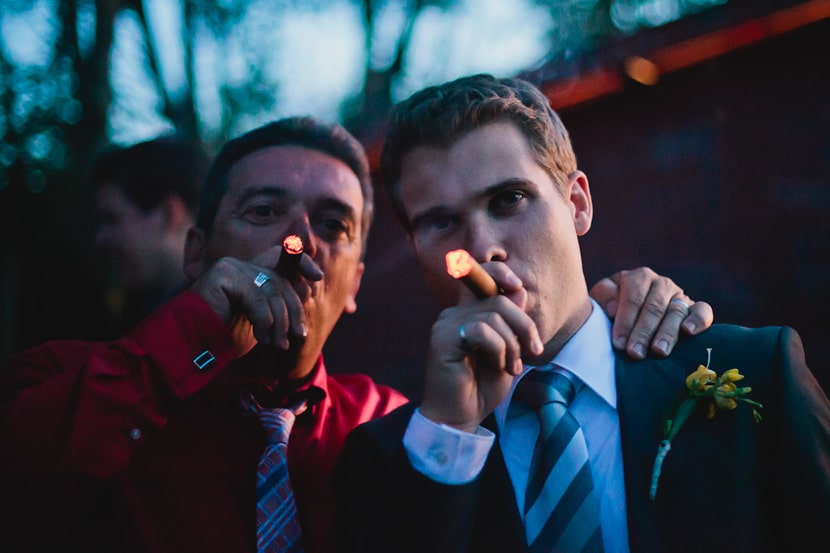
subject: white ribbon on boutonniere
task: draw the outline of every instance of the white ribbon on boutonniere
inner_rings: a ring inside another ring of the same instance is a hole
[[[747,387],[737,387],[735,383],[744,378],[737,368],[729,369],[719,376],[709,368],[712,348],[707,348],[707,364],[698,366],[696,370],[687,376],[686,381],[687,392],[681,397],[672,416],[664,421],[664,438],[659,445],[652,472],[649,496],[651,500],[655,499],[663,462],[671,447],[671,442],[701,403],[707,408],[706,419],[713,419],[717,409],[734,410],[740,401],[751,405],[754,420],[759,423],[762,417],[758,411],[763,405],[746,397],[753,388]]]

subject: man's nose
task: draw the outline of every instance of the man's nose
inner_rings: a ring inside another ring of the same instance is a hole
[[[493,227],[484,221],[473,221],[468,225],[466,241],[468,245],[468,251],[478,262],[499,261],[506,261],[507,254],[499,239],[499,235]]]

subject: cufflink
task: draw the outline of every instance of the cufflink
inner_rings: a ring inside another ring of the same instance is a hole
[[[193,360],[194,365],[196,366],[198,370],[203,370],[211,363],[216,360],[214,356],[209,350],[204,350],[203,352],[196,356]]]

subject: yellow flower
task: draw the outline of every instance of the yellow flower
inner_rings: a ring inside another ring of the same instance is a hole
[[[686,387],[692,392],[702,392],[715,381],[716,376],[715,372],[700,364],[695,371],[687,376],[686,381]]]
[[[671,442],[702,401],[706,410],[706,419],[713,419],[717,409],[734,410],[741,401],[753,407],[752,412],[755,422],[761,422],[761,416],[758,410],[763,406],[745,396],[753,389],[749,387],[738,388],[735,383],[745,378],[736,367],[728,370],[718,377],[717,373],[709,368],[711,357],[711,348],[707,348],[707,364],[698,366],[696,370],[687,376],[685,383],[688,391],[678,404],[673,415],[664,422],[664,438],[659,445],[653,468],[649,495],[652,500],[655,498],[663,461],[671,448]]]
[[[732,381],[728,381],[721,384],[715,389],[714,398],[714,402],[717,407],[722,409],[733,410],[737,407],[737,401],[730,395],[736,392],[737,386]],[[742,376],[738,374],[739,378],[743,378]]]
[[[740,374],[738,368],[733,368],[724,372],[721,378],[725,381],[733,382],[741,380],[745,377]]]

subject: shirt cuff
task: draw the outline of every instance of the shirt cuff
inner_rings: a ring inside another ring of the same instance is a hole
[[[447,425],[436,423],[426,418],[416,408],[404,434],[403,443],[408,457],[413,468],[431,479],[444,484],[457,485],[468,483],[475,479],[482,470],[487,457],[495,439],[495,433],[480,426],[474,434],[462,431]]]

